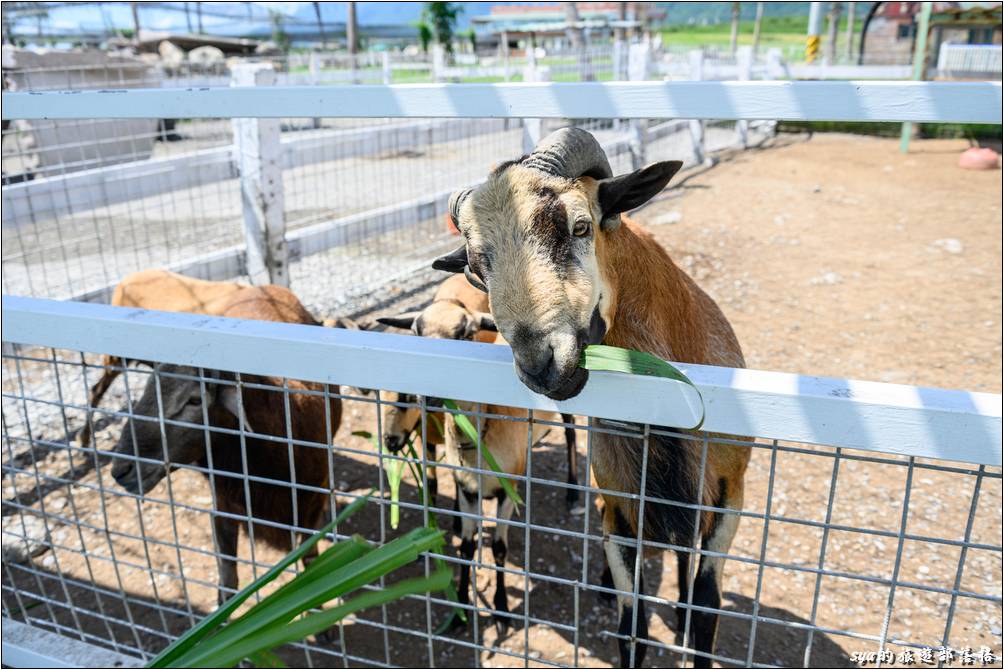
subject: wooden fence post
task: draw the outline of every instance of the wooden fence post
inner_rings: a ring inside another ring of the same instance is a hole
[[[695,161],[699,164],[705,164],[707,157],[705,145],[704,121],[699,119],[691,119],[689,125]],[[691,81],[699,81],[703,80],[703,51],[699,50],[693,50],[689,52],[690,75]]]
[[[631,44],[628,51],[628,71],[629,79],[633,81],[645,81],[649,79],[650,67],[650,47],[648,42],[643,41],[638,43]],[[646,163],[645,149],[647,140],[646,119],[631,119],[629,123],[629,144],[633,170],[642,169]]]
[[[289,287],[289,260],[285,232],[280,133],[280,120],[264,118],[233,118],[232,123],[234,138],[235,160],[239,170],[242,207],[246,242],[246,271],[253,285],[270,283]],[[275,86],[276,74],[270,63],[236,64],[232,69],[232,86]]]

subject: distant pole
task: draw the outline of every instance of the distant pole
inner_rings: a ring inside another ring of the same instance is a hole
[[[737,47],[738,32],[740,13],[740,2],[732,2],[731,15],[730,53],[735,55]]]
[[[838,27],[841,10],[841,2],[831,2],[831,9],[828,18],[828,23],[826,57],[826,62],[831,65],[836,63]]]
[[[764,8],[764,2],[756,2],[756,12],[754,25],[753,42],[752,46],[754,57],[758,51],[761,32],[761,26]]]
[[[347,40],[349,53],[354,55],[357,50],[357,33],[356,6],[356,2],[348,2],[347,23]]]
[[[846,63],[851,64],[853,56],[853,43],[854,33],[855,11],[855,2],[847,2],[848,6],[846,33],[846,43],[845,47],[846,53]]]
[[[927,42],[933,2],[922,2],[921,7],[920,20],[915,45],[913,69],[913,80],[918,81],[924,79],[925,73]],[[905,121],[902,125],[900,149],[901,153],[908,153],[910,137],[912,133],[912,123]]]
[[[185,2],[184,7],[187,29],[188,33],[190,34],[193,32],[190,11],[189,2]]]
[[[626,21],[626,16],[627,2],[617,2],[617,20],[621,22]],[[619,27],[615,27],[613,36],[615,41],[623,41],[625,37],[625,29],[621,26]]]
[[[320,3],[318,2],[312,2],[316,17],[318,28],[320,41],[322,50],[326,50],[326,39],[323,24]]]
[[[818,54],[820,39],[822,11],[821,2],[810,2],[810,10],[807,34],[805,57],[806,63],[811,63],[815,61]]]
[[[202,10],[201,6],[202,2],[196,2],[197,23],[198,29],[198,34],[203,34]]]
[[[140,37],[140,23],[138,6],[138,2],[131,2],[130,4],[134,28],[134,34],[133,39],[134,43],[138,44]]]

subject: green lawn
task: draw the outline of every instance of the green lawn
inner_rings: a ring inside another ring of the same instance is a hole
[[[686,25],[668,26],[661,29],[664,46],[726,46],[730,45],[731,24],[723,23],[708,26]],[[804,47],[808,21],[807,17],[765,17],[761,25],[760,49],[794,47]],[[738,45],[752,45],[753,37],[753,21],[741,21],[739,25]],[[843,44],[846,28],[846,16],[842,16],[839,24],[838,37],[838,44]],[[861,20],[855,20],[855,35],[860,34]],[[825,42],[826,21],[824,19],[822,28],[824,32],[823,41]]]

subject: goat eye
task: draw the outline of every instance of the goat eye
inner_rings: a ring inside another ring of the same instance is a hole
[[[581,218],[576,220],[573,226],[572,233],[575,237],[585,237],[591,232],[591,220],[586,218]]]
[[[186,405],[191,406],[196,406],[201,404],[201,396],[192,396],[187,399]]]

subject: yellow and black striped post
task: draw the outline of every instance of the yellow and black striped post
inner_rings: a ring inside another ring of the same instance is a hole
[[[822,16],[822,2],[811,2],[806,43],[805,59],[807,63],[813,63],[816,59],[819,51]]]
[[[805,59],[807,63],[812,63],[815,61],[818,54],[820,42],[821,40],[819,35],[809,35],[806,40]]]

